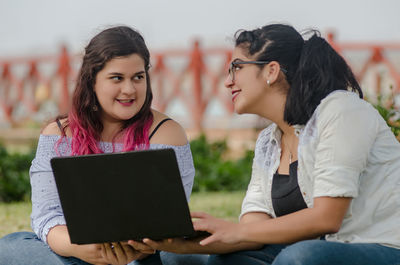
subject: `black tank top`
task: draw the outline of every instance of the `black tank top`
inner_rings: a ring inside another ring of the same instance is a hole
[[[149,140],[152,138],[155,133],[160,127],[162,124],[169,120],[173,120],[170,118],[166,118],[164,119],[158,123],[154,130],[152,131],[149,137]]]
[[[273,177],[272,188],[271,192],[273,208],[277,217],[292,213],[298,211],[302,209],[307,208],[307,206],[302,195],[298,184],[297,169],[298,165],[298,161],[293,161],[289,166],[289,175],[281,174],[276,172]]]

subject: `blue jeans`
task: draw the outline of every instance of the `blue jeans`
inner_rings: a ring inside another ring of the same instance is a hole
[[[19,232],[17,233],[10,234],[0,239],[0,264],[14,265],[29,264],[42,264],[67,265],[65,264],[74,265],[85,265],[90,264],[73,257],[63,257],[56,254],[41,240],[32,232]]]
[[[144,259],[132,262],[128,265],[183,265],[187,264],[194,265],[206,265],[209,255],[193,254],[177,254],[161,251]]]
[[[0,265],[30,265],[46,264],[57,265],[85,265],[90,264],[73,257],[64,257],[55,253],[41,240],[33,232],[18,232],[16,233],[10,234],[0,239]],[[189,262],[185,264],[201,265],[204,265],[209,255],[182,255],[164,252],[157,252],[157,253],[146,258],[140,261],[131,262],[130,265],[171,265],[184,264],[182,261]]]
[[[307,240],[288,245],[265,245],[261,250],[247,251],[241,251],[223,255],[214,255],[210,256],[207,265],[240,265],[244,264],[249,265],[340,265],[400,265],[400,249],[397,249],[376,244],[356,243],[345,243],[331,242],[323,240]]]

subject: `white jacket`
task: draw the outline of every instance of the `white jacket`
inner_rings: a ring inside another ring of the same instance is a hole
[[[332,241],[358,243],[377,243],[396,248],[400,248],[400,145],[383,119],[373,106],[358,97],[356,93],[345,91],[335,91],[322,100],[312,116],[305,126],[297,126],[296,133],[299,137],[298,156],[298,183],[304,199],[309,208],[313,207],[313,198],[322,196],[339,197],[353,197],[352,201],[338,233],[327,235],[325,239]],[[272,178],[280,163],[280,152],[281,132],[276,124],[272,124],[261,132],[257,140],[251,180],[243,202],[241,215],[250,212],[264,212],[275,218],[271,196]]]

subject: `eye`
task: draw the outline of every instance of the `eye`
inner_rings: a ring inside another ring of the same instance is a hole
[[[236,72],[236,71],[241,69],[242,67],[238,64],[233,64],[229,67],[228,72],[230,75],[232,72]]]
[[[114,81],[121,81],[123,79],[122,76],[111,76],[110,79]]]
[[[143,74],[139,74],[134,76],[134,80],[141,80],[145,78],[145,75]]]

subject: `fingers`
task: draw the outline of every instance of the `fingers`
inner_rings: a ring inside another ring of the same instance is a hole
[[[127,258],[127,256],[124,249],[120,243],[118,242],[114,242],[112,243],[104,243],[103,245],[102,254],[104,258],[105,258],[112,263],[118,263],[121,261],[125,261]]]
[[[153,249],[160,249],[161,247],[161,242],[163,241],[154,241],[150,239],[146,238],[144,240],[143,238],[143,243],[152,248]]]
[[[217,219],[210,215],[206,213],[202,212],[195,212],[191,213],[191,215],[193,218],[197,218],[197,220],[193,221],[193,224],[194,230],[199,231],[206,231],[212,233],[214,229],[211,227],[215,227],[213,225],[213,223],[215,223]]]
[[[204,239],[199,242],[200,245],[205,246],[207,245],[215,242],[218,241],[218,240],[215,234],[213,235],[212,235]]]
[[[197,222],[193,222],[193,227],[195,231],[206,231],[211,232],[209,228],[209,225],[208,224],[204,222],[196,221]]]
[[[149,254],[153,254],[157,251],[155,249],[148,245],[144,243],[136,241],[130,240],[129,239],[128,244],[131,246],[136,250],[141,252],[142,253]]]
[[[116,257],[113,248],[115,247],[111,244],[113,243],[103,243],[102,254],[103,257],[108,260],[112,260],[116,259]]]
[[[122,247],[121,243],[117,242],[112,243],[110,244],[114,247],[112,248],[115,255],[116,255],[117,259],[126,258],[126,254],[123,247]]]
[[[135,249],[130,245],[129,244],[124,242],[125,243],[121,244],[123,248],[126,255],[127,260],[127,264],[128,263],[141,257],[141,256],[145,254],[143,254]]]
[[[179,240],[181,239],[174,238],[171,238],[158,241],[151,240],[151,239],[146,238],[142,240],[144,243],[154,249],[172,252],[178,253],[177,250],[178,245],[180,245],[183,243]]]
[[[205,218],[212,216],[208,214],[203,212],[191,212],[191,217],[194,218],[202,218],[200,219]]]

